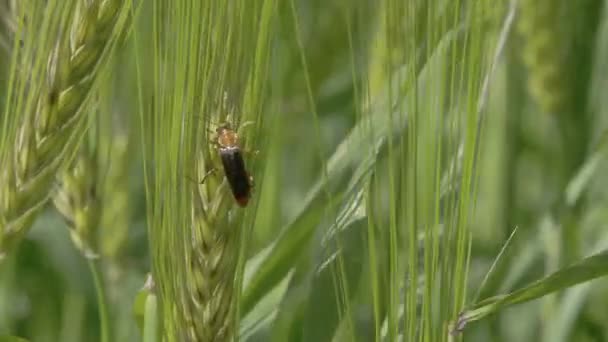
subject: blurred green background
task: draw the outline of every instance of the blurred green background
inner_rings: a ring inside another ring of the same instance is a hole
[[[271,26],[266,89],[259,92],[265,103],[256,137],[262,156],[253,170],[256,181],[253,228],[247,251],[249,258],[276,242],[277,236],[307,209],[310,213],[297,226],[315,225],[301,257],[276,255],[290,263],[289,291],[278,289],[270,309],[261,305],[249,307],[259,322],[250,330],[240,327],[245,341],[371,341],[381,339],[433,341],[460,339],[467,341],[608,341],[608,281],[601,279],[572,287],[530,302],[501,310],[488,318],[468,325],[462,334],[450,336],[448,323],[457,319],[456,314],[480,299],[512,291],[608,247],[608,165],[605,158],[608,109],[608,2],[601,0],[444,1],[440,0],[295,0],[276,2]],[[143,139],[138,90],[148,99],[161,93],[153,88],[152,1],[141,1],[132,19],[133,28],[109,63],[108,79],[100,88],[111,116],[111,130],[129,139],[119,184],[106,185],[124,191],[125,203],[109,213],[106,224],[125,234],[113,259],[105,265],[103,273],[111,314],[114,341],[142,340],[133,305],[151,269],[142,148],[159,143]],[[24,337],[31,341],[97,341],[100,333],[96,293],[87,261],[73,245],[65,222],[51,204],[39,216],[24,240],[0,265],[0,334]],[[6,103],[12,40],[10,18],[11,0],[0,0],[0,104]],[[368,123],[388,126],[378,152],[359,179],[360,166],[377,141],[365,128]],[[319,183],[323,192],[339,199],[334,212],[321,205],[303,210],[303,204]],[[350,229],[333,243],[325,240],[335,223],[345,221]],[[341,255],[340,270],[322,271],[337,250]],[[444,44],[451,49],[441,62],[433,62]],[[376,231],[377,251],[370,253],[370,231]],[[328,170],[334,157],[346,171]],[[404,84],[398,91],[384,89],[394,83]],[[399,337],[388,334],[393,319]],[[366,207],[360,208],[356,196],[365,197]],[[455,260],[456,245],[465,259]],[[337,310],[337,317],[330,318],[325,310]],[[403,298],[419,298],[413,306]],[[271,280],[265,292],[277,289]],[[394,240],[396,261],[390,256]],[[420,280],[411,280],[413,268]],[[462,290],[450,280],[463,282]]]

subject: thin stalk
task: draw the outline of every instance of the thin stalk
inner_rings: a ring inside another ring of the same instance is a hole
[[[88,261],[89,266],[93,279],[97,297],[99,319],[101,332],[100,333],[100,342],[110,342],[109,336],[110,338],[111,329],[108,317],[108,310],[106,296],[104,287],[103,282],[103,278],[102,274],[100,270],[100,264],[98,260],[89,258]]]

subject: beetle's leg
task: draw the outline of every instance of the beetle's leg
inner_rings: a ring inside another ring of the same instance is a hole
[[[203,184],[206,180],[211,174],[215,173],[216,169],[217,168],[212,168],[203,176],[202,180],[198,181],[197,181],[189,176],[186,176],[188,179],[197,184]]]
[[[243,153],[250,155],[252,155],[253,158],[257,157],[260,151],[258,150],[252,150],[246,149],[242,149]]]
[[[203,177],[203,178],[200,182],[199,184],[203,184],[208,177],[212,174],[216,172],[217,169],[215,168],[211,168]]]
[[[241,124],[238,129],[237,134],[241,134],[243,130],[249,126],[254,125],[255,123],[255,121],[249,120],[250,121],[246,121]]]

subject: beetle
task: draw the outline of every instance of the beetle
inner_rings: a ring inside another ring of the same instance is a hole
[[[234,198],[240,207],[245,207],[250,199],[253,186],[253,179],[249,174],[246,169],[243,156],[243,152],[239,144],[239,138],[237,133],[232,129],[230,125],[226,123],[221,125],[216,129],[218,150],[227,180]]]

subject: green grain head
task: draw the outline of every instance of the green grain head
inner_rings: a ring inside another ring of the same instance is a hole
[[[521,0],[520,5],[518,28],[524,42],[522,53],[524,62],[528,70],[528,86],[530,93],[543,112],[553,114],[559,112],[568,101],[568,85],[565,79],[564,70],[564,45],[565,37],[561,34],[559,29],[561,24],[559,15],[560,13],[561,1],[553,0]]]
[[[226,122],[239,134],[239,144],[243,151],[260,149],[253,142],[260,126],[268,57],[269,22],[275,2],[266,0],[221,2],[202,2],[181,0],[172,2],[157,1],[155,6],[154,65],[155,69],[152,102],[141,110],[145,138],[148,220],[154,279],[162,302],[164,335],[168,340],[218,342],[229,341],[237,337],[239,281],[239,267],[243,252],[241,246],[255,214],[255,195],[246,207],[240,207],[235,200],[229,186],[220,160],[215,129]],[[259,181],[261,176],[254,166],[252,153],[244,152],[246,169]],[[254,122],[242,129],[248,121]]]
[[[97,156],[97,147],[91,147],[86,138],[76,157],[68,168],[58,176],[58,188],[53,199],[55,206],[67,221],[70,228],[70,235],[76,247],[88,258],[95,258],[99,256],[99,234],[101,210],[99,182],[99,171],[100,167]]]
[[[125,28],[124,22],[130,6],[130,1],[108,0],[89,1],[51,1],[32,4],[26,1],[19,19],[28,24],[36,19],[36,14],[44,13],[42,22],[30,25],[16,34],[24,41],[24,47],[13,51],[12,79],[14,92],[7,102],[6,112],[14,115],[7,127],[14,127],[16,133],[4,139],[1,159],[3,167],[0,181],[0,255],[4,255],[27,231],[37,214],[47,202],[53,188],[57,172],[68,164],[74,155],[86,128],[85,113],[83,109],[113,47],[117,37]],[[88,167],[86,163],[77,167],[84,170]]]

